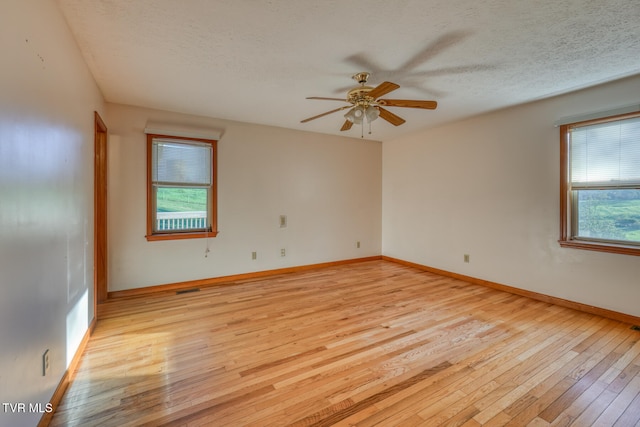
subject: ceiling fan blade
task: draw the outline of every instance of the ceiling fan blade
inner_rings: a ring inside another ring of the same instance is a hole
[[[378,107],[380,113],[379,116],[384,119],[386,120],[395,126],[398,126],[406,122],[405,121],[405,120],[389,111],[381,107]]]
[[[437,109],[437,101],[415,100],[409,100],[387,99],[379,99],[377,102],[378,104],[383,106],[402,107],[414,108],[431,109]]]
[[[367,93],[367,96],[371,96],[375,99],[386,94],[399,88],[400,86],[396,84],[391,82],[385,81]]]
[[[350,130],[353,124],[353,122],[346,120],[340,130],[343,131],[345,131]]]
[[[321,97],[308,97],[305,99],[323,100],[332,100],[346,102],[345,98],[339,98]]]
[[[348,106],[343,106],[343,107],[332,110],[318,115],[302,120],[301,123],[305,123],[318,118],[325,116],[344,109],[352,107],[350,105]]]

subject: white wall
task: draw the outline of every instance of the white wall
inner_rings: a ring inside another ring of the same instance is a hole
[[[113,291],[294,266],[381,255],[381,142],[324,135],[113,104],[107,104],[107,124],[109,128],[109,290]],[[206,239],[197,239],[149,242],[145,239],[146,225],[146,137],[143,131],[148,121],[182,127],[222,129],[223,135],[218,144],[218,237],[209,239],[210,252],[205,259]],[[280,214],[288,216],[288,227],[279,228]],[[280,248],[286,249],[286,257],[280,257]],[[253,251],[257,252],[257,260],[250,259]],[[356,241],[361,241],[361,248],[356,248]]]
[[[43,414],[28,412],[30,403],[48,403],[93,316],[93,110],[103,111],[103,100],[55,3],[48,0],[4,0],[0,14],[0,51],[3,57],[0,72],[0,285],[2,292],[0,299],[0,403],[26,403],[27,413],[14,413],[0,406],[0,426],[35,426]],[[47,377],[42,376],[42,355],[47,348],[50,352],[51,371]]]
[[[383,143],[383,254],[389,256],[453,272],[633,315],[640,316],[640,257],[602,253],[559,247],[559,131],[553,123],[562,118],[640,103],[640,76],[613,83],[472,118]],[[470,263],[463,263],[463,254],[470,254]]]

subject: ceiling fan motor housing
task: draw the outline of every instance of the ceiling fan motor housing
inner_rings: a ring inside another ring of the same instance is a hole
[[[366,84],[370,75],[368,72],[361,72],[353,75],[352,79],[358,82],[361,86],[351,89],[347,94],[346,101],[356,106],[360,105],[366,108],[367,106],[376,100],[372,97],[368,96],[368,93],[374,88],[371,86],[366,86]]]
[[[374,88],[370,86],[363,86],[365,85],[349,90],[346,101],[354,105],[368,105],[374,102],[374,98],[367,94]]]

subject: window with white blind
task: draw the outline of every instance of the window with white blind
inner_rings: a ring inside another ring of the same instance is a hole
[[[147,173],[148,189],[147,212],[147,240],[154,240],[209,237],[213,237],[217,234],[216,213],[216,189],[215,184],[216,140],[209,140],[147,134]]]
[[[640,113],[631,113],[622,115],[577,123],[561,125],[561,235],[560,242],[562,246],[629,254],[640,255]]]

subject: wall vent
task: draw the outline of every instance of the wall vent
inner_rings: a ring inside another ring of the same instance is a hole
[[[182,294],[194,292],[198,292],[201,290],[198,288],[193,288],[191,289],[187,289],[176,291],[176,294]]]

